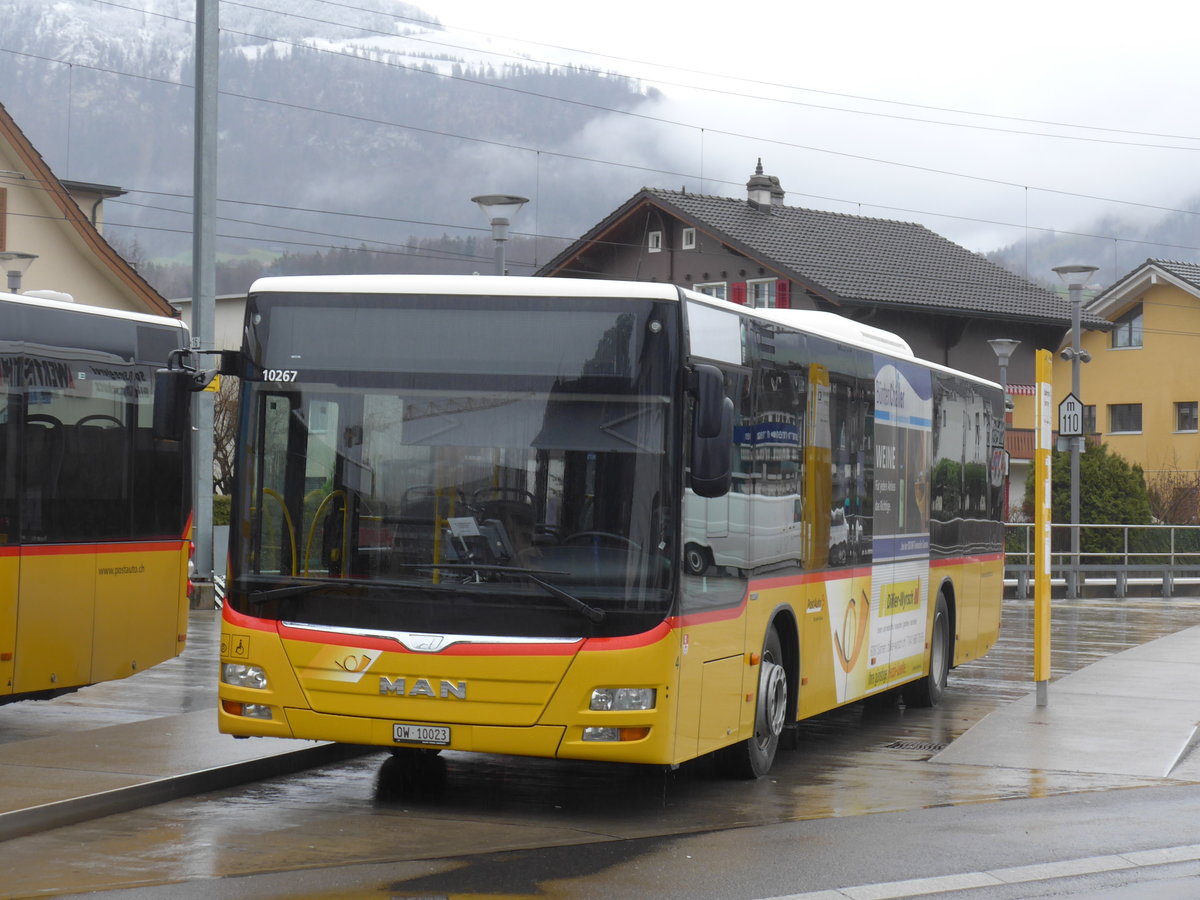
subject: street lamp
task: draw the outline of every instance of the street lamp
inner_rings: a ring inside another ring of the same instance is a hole
[[[1008,401],[1007,396],[1007,368],[1014,351],[1021,341],[1009,339],[992,339],[988,341],[997,358],[1001,375],[1000,382],[1004,392],[1005,414],[1007,422]]]
[[[1072,364],[1072,393],[1082,406],[1080,383],[1081,365],[1090,361],[1090,354],[1081,348],[1081,324],[1082,292],[1088,278],[1098,267],[1083,265],[1054,266],[1053,271],[1067,284],[1072,316],[1072,336],[1071,347],[1064,349],[1060,355]],[[1071,568],[1068,580],[1068,594],[1071,599],[1076,598],[1080,548],[1079,531],[1080,509],[1080,456],[1084,439],[1081,435],[1068,438],[1070,445],[1070,468]]]
[[[20,291],[22,276],[32,262],[38,258],[38,254],[16,251],[5,251],[0,253],[0,262],[7,274],[7,286],[9,291],[15,293]]]
[[[1006,431],[1008,426],[1008,411],[1009,407],[1007,371],[1008,364],[1020,341],[1009,339],[991,339],[987,341],[996,355],[1000,371],[1000,382],[1002,389],[1002,421]],[[1003,515],[1006,521],[1009,516],[1008,481],[1004,480]],[[1004,457],[1007,462],[1007,451],[1005,447]]]
[[[473,197],[472,202],[476,203],[487,218],[492,228],[492,238],[496,242],[495,257],[497,275],[505,275],[505,254],[504,245],[508,237],[508,229],[512,219],[523,205],[528,202],[528,198],[512,195],[489,194]]]

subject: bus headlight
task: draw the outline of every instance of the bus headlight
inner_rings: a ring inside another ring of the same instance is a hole
[[[656,701],[656,689],[650,688],[599,688],[593,690],[589,708],[594,711],[625,711],[654,709]]]
[[[230,663],[223,663],[221,671],[221,682],[234,686],[258,689],[265,689],[268,683],[264,670],[259,666]]]

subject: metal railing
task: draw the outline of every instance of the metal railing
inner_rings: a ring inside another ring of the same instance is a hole
[[[1171,597],[1179,584],[1200,584],[1200,526],[1156,525],[1079,525],[1079,552],[1077,561],[1070,550],[1072,525],[1055,523],[1051,528],[1051,584],[1065,585],[1068,598],[1079,597],[1087,585],[1113,587],[1117,597],[1126,597],[1132,585],[1161,586],[1162,597]],[[1010,523],[1005,525],[1005,580],[1015,584],[1018,598],[1029,596],[1034,573],[1033,523]]]

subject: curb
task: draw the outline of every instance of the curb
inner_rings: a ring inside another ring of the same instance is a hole
[[[83,822],[209,791],[218,790],[345,760],[374,751],[380,748],[327,743],[312,747],[153,780],[136,785],[54,802],[0,814],[0,842],[59,827]]]

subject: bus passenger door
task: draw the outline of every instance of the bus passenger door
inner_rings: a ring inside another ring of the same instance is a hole
[[[17,404],[11,395],[0,396],[0,402],[6,401],[0,413],[0,696],[13,693],[13,674],[16,644],[17,594],[19,574],[17,499],[17,467],[20,451],[19,426],[10,421]]]
[[[19,573],[19,558],[15,547],[3,546],[7,536],[0,532],[0,696],[13,692],[13,676],[16,642],[17,596]]]
[[[82,504],[84,485],[95,475],[88,464],[70,456],[71,444],[58,406],[41,402],[29,405],[22,434],[19,571],[17,594],[20,606],[17,618],[13,681],[13,693],[43,691],[88,684],[91,665],[91,643],[94,614],[95,545],[81,541],[77,536],[87,532],[93,509]]]
[[[750,544],[752,473],[744,448],[736,443],[748,434],[751,411],[747,375],[739,370],[726,371],[725,391],[735,404],[734,421],[733,475],[728,495],[707,501],[686,490],[684,499],[685,557],[680,576],[683,587],[679,666],[680,676],[675,758],[688,759],[728,745],[739,729],[744,702],[745,634],[746,572],[753,564]],[[700,535],[706,536],[704,545],[699,544]],[[725,534],[710,541],[707,536]]]
[[[14,661],[13,692],[20,693],[53,690],[90,683],[96,555],[91,545],[55,546],[28,546],[21,547],[18,586],[20,609],[16,631],[17,652]]]

